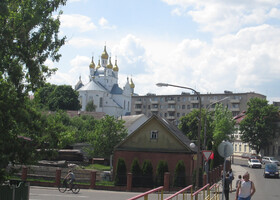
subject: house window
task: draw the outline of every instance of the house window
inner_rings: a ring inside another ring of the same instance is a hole
[[[152,130],[150,135],[150,139],[153,140],[157,140],[158,138],[158,130]]]

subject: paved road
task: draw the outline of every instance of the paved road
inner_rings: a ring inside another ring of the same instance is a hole
[[[71,192],[61,193],[55,188],[31,187],[30,192],[30,200],[75,200],[123,200],[128,199],[137,195],[141,193],[127,192],[106,191],[100,190],[81,190],[79,194],[74,194]],[[247,171],[251,174],[251,179],[255,184],[256,188],[256,192],[252,199],[253,200],[280,200],[280,179],[274,179],[270,178],[268,179],[263,177],[263,169],[252,169],[247,167],[247,160],[243,159],[235,159],[233,165],[232,163],[232,168],[235,176],[235,180],[233,182],[233,188],[235,188],[235,182],[239,174],[242,175]],[[235,191],[230,194],[230,200],[235,200]],[[150,199],[157,199],[155,195],[148,198]],[[169,194],[165,194],[164,197],[165,198],[171,195]],[[222,199],[222,195],[220,195],[220,199]]]
[[[233,165],[232,163],[232,167],[235,177],[235,178],[233,182],[233,189],[235,185],[235,182],[239,174],[242,175],[247,171],[250,173],[250,178],[254,183],[256,188],[256,192],[252,198],[252,200],[280,200],[280,186],[279,188],[280,183],[280,179],[270,178],[264,178],[263,175],[264,170],[264,166],[263,165],[262,169],[258,169],[254,168],[254,169],[248,167],[247,164],[247,159],[235,159]],[[231,193],[230,194],[230,200],[234,200],[235,198],[235,191]]]

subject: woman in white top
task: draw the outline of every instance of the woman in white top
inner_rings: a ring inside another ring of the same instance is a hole
[[[236,200],[251,200],[251,198],[255,192],[256,190],[253,182],[249,180],[249,174],[247,171],[243,176],[243,181],[242,179],[238,186],[236,192]]]

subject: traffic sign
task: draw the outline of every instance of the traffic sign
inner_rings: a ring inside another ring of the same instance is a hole
[[[210,157],[213,152],[210,150],[203,150],[203,152],[202,150],[203,156],[206,162],[207,161],[208,161]]]

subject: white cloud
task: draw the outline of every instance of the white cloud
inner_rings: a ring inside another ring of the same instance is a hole
[[[92,46],[97,45],[97,44],[93,39],[84,37],[72,37],[74,38],[70,38],[67,42],[67,44],[68,44],[77,48],[89,47]]]
[[[92,19],[88,17],[83,15],[75,14],[70,15],[64,14],[60,16],[61,26],[63,28],[76,28],[79,30],[77,31],[83,32],[90,31],[96,29],[96,28],[95,24],[90,20]]]
[[[116,29],[116,26],[113,26],[109,25],[109,24],[108,20],[103,17],[99,19],[99,24],[102,29]]]
[[[200,0],[162,0],[171,6],[178,6],[172,10],[172,14],[183,15],[187,14],[191,16],[195,22],[199,24],[202,31],[212,32],[212,33],[220,35],[227,33],[235,32],[244,27],[254,25],[259,25],[265,22],[271,18],[275,18],[280,19],[279,7],[280,3],[279,1],[256,0],[244,1],[232,1],[214,0],[210,1]]]

